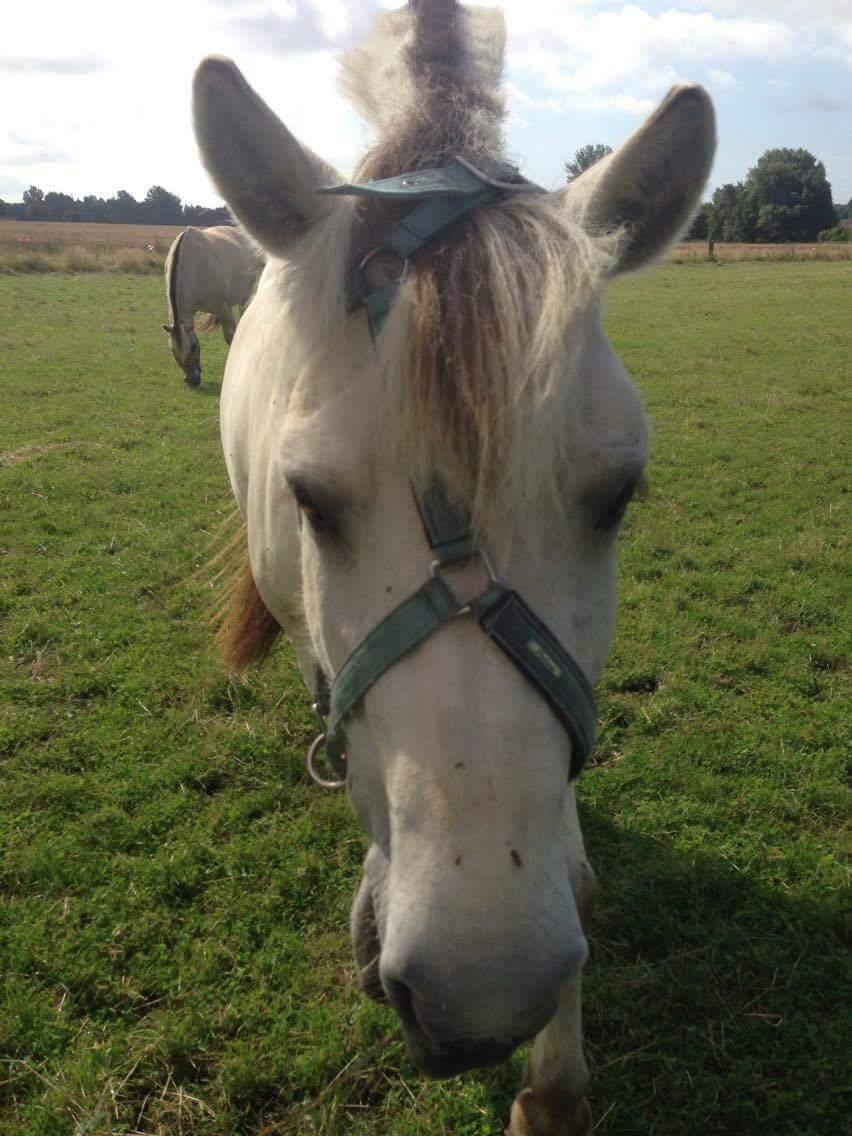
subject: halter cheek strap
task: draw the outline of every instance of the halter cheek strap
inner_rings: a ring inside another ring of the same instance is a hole
[[[475,546],[469,512],[449,497],[440,479],[435,476],[424,491],[413,490],[425,533],[434,556],[427,581],[376,625],[353,651],[331,683],[318,671],[314,707],[323,729],[307,753],[310,776],[327,788],[346,784],[345,721],[386,671],[454,618],[469,615],[543,697],[570,737],[572,750],[569,780],[577,777],[592,753],[596,735],[597,714],[593,690],[575,660],[518,593],[505,586],[496,576],[485,552]],[[490,161],[483,170],[460,158],[449,166],[369,183],[331,187],[319,192],[370,196],[421,202],[401,221],[376,251],[389,250],[401,258],[404,264],[444,230],[479,205],[488,204],[511,192],[540,190],[521,179],[512,166]],[[372,336],[377,337],[396,294],[398,281],[371,291],[364,273],[367,258],[349,275],[350,308],[366,307]],[[459,600],[441,574],[445,567],[470,561],[479,556],[489,576],[485,589],[471,600]],[[327,779],[317,767],[316,759],[323,747],[336,777]]]

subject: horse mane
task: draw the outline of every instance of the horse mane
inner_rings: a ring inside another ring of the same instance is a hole
[[[421,166],[437,163],[446,153],[448,144],[460,150],[497,154],[502,148],[502,123],[505,111],[501,88],[505,35],[502,13],[493,9],[464,9],[453,0],[410,0],[408,8],[391,11],[379,17],[367,39],[341,56],[340,86],[344,94],[377,132],[378,144],[359,166],[358,177],[365,179],[400,173],[412,166],[398,165],[397,160],[416,156]]]
[[[187,231],[185,228],[177,237],[173,243],[169,255],[166,268],[168,301],[169,307],[169,318],[172,327],[177,327],[178,320],[177,299],[177,276],[180,248]]]
[[[378,347],[388,384],[389,436],[396,437],[415,476],[427,476],[438,468],[455,493],[470,506],[477,527],[506,534],[507,522],[533,494],[550,489],[557,501],[570,404],[566,389],[572,354],[580,348],[582,317],[600,292],[613,259],[616,238],[592,238],[570,220],[554,195],[516,194],[474,212],[418,256],[404,282]],[[369,39],[342,57],[342,89],[377,130],[378,140],[356,169],[357,182],[450,163],[458,154],[470,159],[503,157],[504,102],[501,88],[505,34],[502,13],[491,9],[465,9],[454,0],[410,0],[408,8],[381,15]],[[349,263],[356,263],[383,238],[411,207],[362,198],[354,203]]]

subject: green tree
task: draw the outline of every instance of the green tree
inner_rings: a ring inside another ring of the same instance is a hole
[[[686,240],[706,240],[709,235],[710,214],[712,207],[710,203],[706,202],[700,206],[686,235]]]
[[[828,242],[849,243],[852,239],[852,228],[845,226],[838,226],[830,229],[821,231],[818,235],[818,242]]]
[[[7,212],[7,207],[6,202],[2,199],[0,199],[0,218]]]
[[[178,196],[169,192],[161,186],[152,186],[147,192],[144,203],[146,219],[150,223],[169,225],[180,225],[183,219],[181,200]]]
[[[62,219],[66,214],[74,209],[76,204],[74,198],[67,194],[59,192],[51,191],[45,194],[43,203],[49,214],[52,219]]]
[[[823,164],[805,149],[780,148],[766,151],[750,171],[746,180],[745,189],[750,198],[755,221],[756,240],[768,242],[814,240],[820,231],[833,227],[836,222],[830,187]]]
[[[126,190],[119,190],[114,198],[106,199],[106,211],[109,221],[116,223],[131,223],[141,220],[144,212],[142,205]]]
[[[585,171],[608,155],[612,153],[612,148],[605,144],[587,144],[576,151],[573,160],[566,163],[567,180],[570,181],[578,177]]]
[[[23,193],[23,202],[26,206],[43,204],[45,195],[43,191],[38,186],[32,185]]]
[[[708,236],[714,240],[737,243],[749,243],[755,240],[755,228],[757,217],[757,209],[755,201],[748,187],[740,183],[726,183],[714,192],[709,208]]]

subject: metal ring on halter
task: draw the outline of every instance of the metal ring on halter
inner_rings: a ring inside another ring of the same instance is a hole
[[[352,274],[353,279],[357,282],[360,303],[366,303],[372,290],[369,286],[364,276],[364,270],[374,257],[382,253],[386,253],[394,257],[402,262],[399,274],[393,282],[393,287],[398,287],[407,277],[410,266],[409,258],[401,255],[392,249],[382,245],[378,245],[366,253],[356,266]]]
[[[347,779],[329,779],[322,776],[316,769],[315,760],[318,751],[324,746],[326,737],[325,733],[321,733],[315,738],[308,751],[306,761],[308,772],[312,779],[320,786],[327,789],[337,789],[345,787]]]
[[[490,558],[486,551],[480,548],[475,548],[471,554],[463,559],[452,561],[449,566],[452,567],[458,564],[468,563],[477,558],[481,561],[491,582],[496,584],[501,582]],[[430,564],[429,571],[432,578],[438,577],[448,565],[439,559],[433,559]]]
[[[451,562],[450,567],[460,564],[468,563],[475,558],[479,558],[487,574],[490,583],[499,585],[501,582],[488,555],[484,550],[476,548],[472,555],[462,560]],[[449,566],[438,559],[434,559],[430,564],[429,572],[432,579],[442,576],[442,570]],[[472,609],[473,598],[462,605],[455,614],[455,618],[469,614]],[[458,600],[455,592],[450,588],[451,594]]]
[[[362,271],[371,260],[377,255],[383,252],[389,253],[402,261],[402,267],[397,282],[398,283],[405,279],[410,267],[409,258],[401,256],[391,248],[382,245],[378,245],[366,253],[357,266],[357,271]]]

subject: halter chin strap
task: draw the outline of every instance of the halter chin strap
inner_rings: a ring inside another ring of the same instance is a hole
[[[423,491],[413,490],[428,543],[434,555],[428,580],[372,629],[350,655],[330,684],[322,671],[317,674],[314,708],[323,729],[308,752],[308,770],[318,783],[332,789],[346,784],[345,721],[384,673],[452,619],[470,614],[546,701],[572,740],[570,779],[577,777],[592,753],[598,724],[594,693],[578,664],[518,593],[506,587],[495,574],[486,553],[475,546],[469,512],[451,499],[437,476]],[[504,163],[488,161],[484,170],[459,157],[451,165],[374,182],[330,187],[319,192],[420,201],[374,252],[352,271],[349,283],[351,309],[366,306],[372,338],[377,337],[398,289],[399,281],[371,291],[364,270],[372,254],[388,249],[406,263],[443,231],[474,208],[518,191],[542,192]],[[489,575],[485,589],[468,601],[459,599],[442,576],[443,569],[479,558]],[[316,757],[323,747],[336,778],[328,779],[316,767]]]

